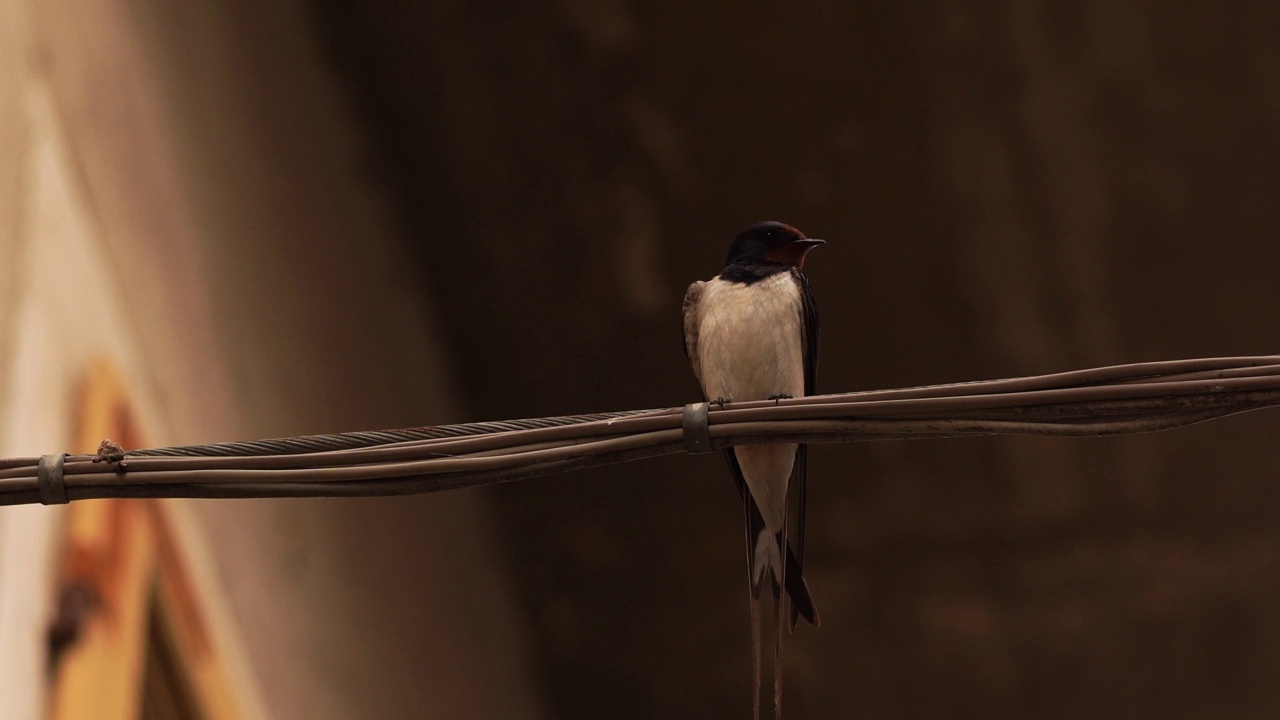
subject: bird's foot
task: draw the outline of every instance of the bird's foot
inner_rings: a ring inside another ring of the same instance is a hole
[[[720,410],[724,410],[726,405],[732,402],[731,398],[719,397],[715,399],[710,401],[710,405],[717,405]]]
[[[794,395],[787,393],[777,393],[768,397],[769,400],[773,400],[776,406],[781,399],[793,399]]]

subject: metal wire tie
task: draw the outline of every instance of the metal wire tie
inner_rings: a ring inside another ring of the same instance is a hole
[[[714,451],[709,426],[709,402],[687,404],[683,409],[682,420],[683,437],[686,450],[691,454],[709,453]]]
[[[42,455],[38,462],[37,474],[38,482],[38,490],[41,503],[45,505],[67,504],[69,500],[66,490],[64,474],[65,453]]]

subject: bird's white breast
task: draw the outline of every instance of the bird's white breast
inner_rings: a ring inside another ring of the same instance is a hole
[[[739,401],[762,400],[779,393],[801,396],[804,389],[801,324],[801,299],[798,286],[788,273],[781,273],[749,285],[729,282],[716,278],[707,283],[701,299],[698,340],[702,379],[707,398],[724,398]]]
[[[707,398],[737,401],[763,400],[779,394],[803,396],[804,386],[800,291],[789,273],[780,273],[750,285],[728,282],[717,278],[706,283],[699,305],[698,346],[701,378]],[[770,531],[777,532],[782,529],[785,516],[787,486],[796,452],[796,444],[754,444],[739,446],[735,450],[745,479]]]

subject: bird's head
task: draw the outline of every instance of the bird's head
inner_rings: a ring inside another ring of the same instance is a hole
[[[777,222],[770,221],[758,223],[747,228],[738,235],[730,246],[726,262],[726,266],[741,262],[760,261],[778,263],[800,268],[808,251],[819,245],[824,244],[823,240],[808,238],[796,228]]]

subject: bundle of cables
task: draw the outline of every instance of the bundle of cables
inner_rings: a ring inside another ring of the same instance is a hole
[[[812,443],[1003,434],[1090,436],[1163,430],[1280,404],[1280,356],[1254,356],[1131,364],[1032,377],[753,402],[699,403],[685,407],[572,416],[125,451],[105,441],[98,455],[58,455],[0,460],[0,505],[64,502],[88,498],[161,497],[235,498],[400,495],[471,487],[683,452],[704,452],[739,444],[783,441]]]

